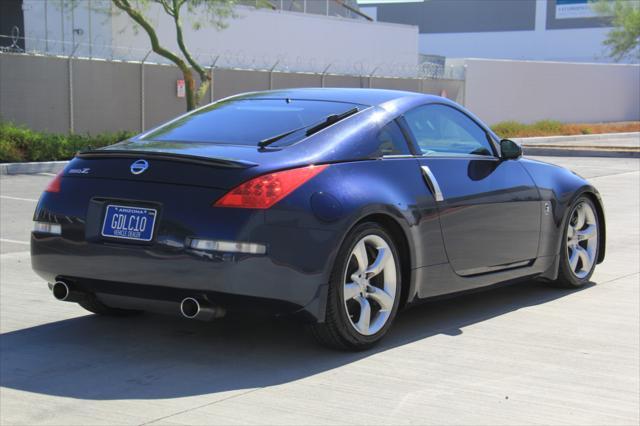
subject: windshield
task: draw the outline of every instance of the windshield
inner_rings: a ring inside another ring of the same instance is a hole
[[[158,128],[141,137],[141,141],[159,141],[251,145],[256,146],[260,142],[291,131],[315,125],[331,116],[345,113],[360,105],[349,103],[311,100],[279,99],[233,99],[228,101],[218,102]],[[294,132],[293,136],[280,139],[276,145],[288,145],[305,137],[305,132]]]

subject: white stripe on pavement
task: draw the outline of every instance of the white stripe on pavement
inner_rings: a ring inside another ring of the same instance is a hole
[[[0,238],[0,242],[10,243],[17,244],[26,245],[30,245],[30,243],[29,242],[14,240],[10,239]]]
[[[38,200],[36,199],[25,198],[15,197],[10,196],[0,195],[0,198],[5,199],[15,200],[20,201],[34,202],[38,202]]]

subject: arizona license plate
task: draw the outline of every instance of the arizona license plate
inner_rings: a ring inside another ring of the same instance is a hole
[[[114,205],[107,205],[105,217],[102,229],[102,236],[107,237],[134,240],[143,241],[147,242],[152,240],[154,227],[157,214],[155,209]]]

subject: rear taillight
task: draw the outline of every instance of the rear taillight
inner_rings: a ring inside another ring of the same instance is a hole
[[[234,188],[215,203],[215,207],[227,207],[260,209],[268,209],[293,191],[328,167],[327,165],[315,165],[305,167],[293,169],[272,173],[254,178]]]
[[[50,182],[47,186],[45,190],[45,192],[57,193],[60,192],[61,186],[61,180],[63,172],[64,171],[60,171]]]

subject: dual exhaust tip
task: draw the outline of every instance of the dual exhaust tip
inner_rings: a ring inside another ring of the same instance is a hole
[[[209,321],[214,319],[223,317],[226,312],[222,307],[216,306],[211,304],[207,301],[191,297],[185,297],[180,304],[180,311],[183,317],[190,319],[195,319],[205,321]]]
[[[58,281],[53,284],[52,289],[53,296],[59,301],[76,302],[80,302],[84,301],[88,299],[88,294],[84,292],[76,290],[71,286],[65,282],[61,281]]]
[[[180,311],[183,317],[190,319],[195,319],[205,321],[209,321],[214,319],[223,317],[226,313],[224,308],[212,304],[205,300],[192,297],[185,297],[180,304]],[[54,298],[60,301],[75,302],[81,302],[89,299],[89,294],[85,292],[77,290],[71,285],[63,281],[56,281],[51,288]]]

